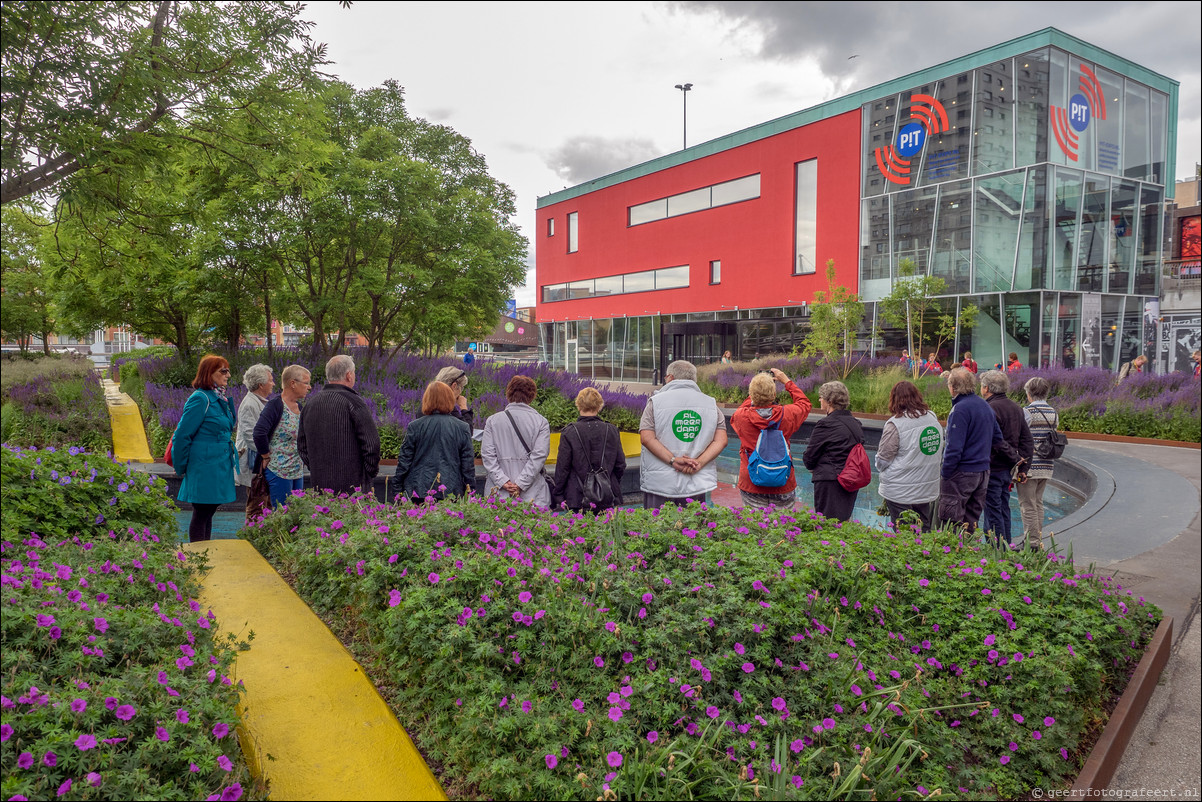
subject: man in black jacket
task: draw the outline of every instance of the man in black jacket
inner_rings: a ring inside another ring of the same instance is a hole
[[[1011,470],[1019,465],[1019,480],[1023,479],[1033,457],[1034,441],[1021,407],[1006,396],[1009,390],[1009,377],[1001,371],[994,370],[981,374],[981,393],[995,414],[1004,439],[994,443],[991,455],[989,480],[986,494],[984,515],[986,531],[993,533],[998,542],[1010,546],[1012,539],[1012,523],[1010,506]]]
[[[326,367],[326,383],[322,390],[310,399],[301,412],[297,444],[298,452],[310,471],[314,487],[340,493],[353,493],[357,488],[370,492],[378,469],[380,454],[380,442],[377,428],[365,402],[353,389],[356,381],[355,365],[351,356],[339,355],[329,360]]]

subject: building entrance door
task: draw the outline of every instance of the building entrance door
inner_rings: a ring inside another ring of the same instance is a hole
[[[574,374],[579,372],[578,347],[578,339],[570,339],[565,342],[565,370]]]

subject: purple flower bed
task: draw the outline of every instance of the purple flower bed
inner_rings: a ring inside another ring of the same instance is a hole
[[[927,794],[932,787],[967,798],[1021,798],[1032,786],[1063,788],[1076,774],[1106,701],[1122,690],[1161,613],[1107,578],[1091,576],[1053,558],[998,553],[945,534],[883,533],[805,513],[764,514],[693,505],[683,510],[614,511],[599,519],[540,511],[485,499],[410,507],[306,494],[244,533],[291,578],[314,609],[364,628],[354,638],[375,651],[367,670],[394,691],[392,700],[426,755],[483,798],[678,798],[681,786],[735,798],[896,798]]]
[[[228,677],[236,651],[216,638],[212,613],[198,603],[200,566],[176,547],[175,517],[160,480],[80,449],[20,449],[3,446],[4,507],[0,555],[3,618],[0,665],[2,785],[4,799],[242,799],[249,774],[235,736],[239,690]],[[261,791],[248,787],[251,798],[263,798]]]

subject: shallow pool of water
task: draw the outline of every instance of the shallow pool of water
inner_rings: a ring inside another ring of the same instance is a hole
[[[883,502],[878,491],[879,479],[875,469],[869,486],[858,493],[853,518],[863,523],[874,526],[887,526],[888,518],[877,514],[876,510]],[[1053,522],[1075,511],[1082,504],[1081,500],[1049,482],[1045,487],[1044,497],[1045,513],[1045,530]],[[810,472],[804,468],[801,458],[807,444],[794,442],[791,447],[797,476],[798,500],[804,505],[813,506],[813,485],[810,479]],[[740,461],[738,442],[734,438],[718,458],[719,481],[733,484],[737,482]],[[1011,492],[1012,523],[1015,537],[1021,534],[1021,516],[1017,492]],[[870,460],[874,459],[875,451],[868,450]]]

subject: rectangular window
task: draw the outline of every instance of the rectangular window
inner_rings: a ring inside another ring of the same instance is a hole
[[[689,265],[680,266],[656,270],[655,273],[655,290],[679,288],[687,288],[689,285]]]
[[[795,252],[793,270],[793,275],[809,275],[817,272],[817,254],[816,231],[817,207],[817,159],[812,159],[796,164],[795,242]]]
[[[547,232],[546,236],[550,237],[554,236],[555,232],[555,220],[553,217],[547,219]]]
[[[578,212],[573,212],[568,214],[568,253],[574,253],[578,251]]]
[[[757,198],[760,196],[760,175],[757,174],[716,185],[712,187],[712,206],[719,206]]]
[[[629,207],[628,212],[629,225],[633,226],[730,204],[758,198],[760,194],[760,174],[755,174],[723,183],[697,189]]]
[[[618,276],[602,277],[594,280],[594,294],[598,296],[607,295],[619,294],[623,293],[623,276],[617,275]]]
[[[629,225],[632,226],[663,219],[667,216],[667,198],[629,207]]]
[[[714,260],[710,262],[710,284],[719,284],[721,280],[721,264],[720,260]]]
[[[669,217],[681,215],[710,208],[711,204],[711,189],[707,187],[673,196],[667,199],[668,208],[667,213]]]

